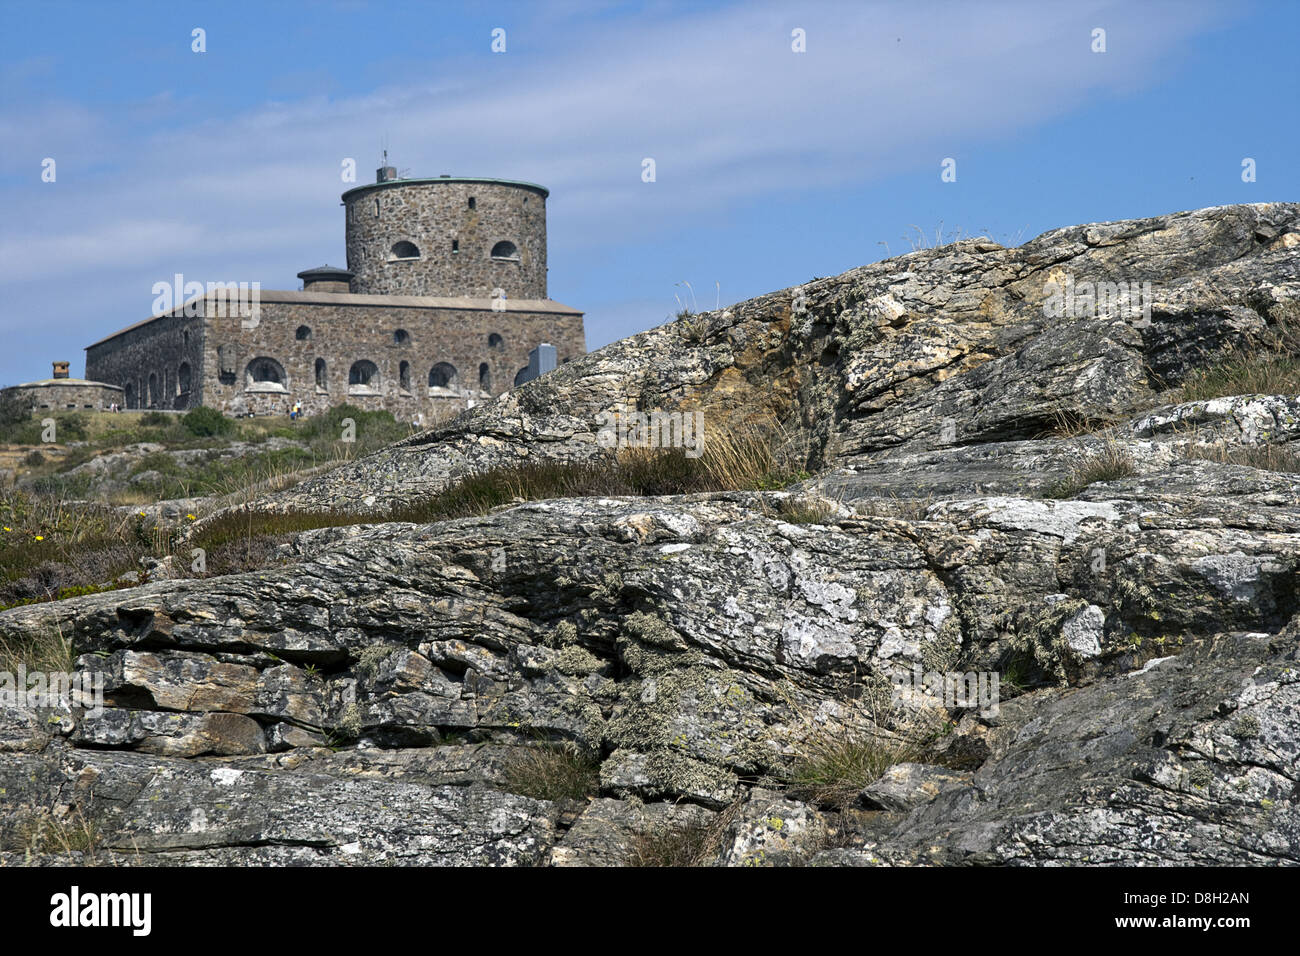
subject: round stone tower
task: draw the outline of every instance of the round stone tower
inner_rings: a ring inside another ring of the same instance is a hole
[[[433,296],[491,297],[498,288],[510,299],[546,299],[547,291],[545,188],[534,184],[504,180],[445,176],[433,179],[398,179],[390,166],[378,170],[377,182],[345,191],[347,269],[353,273],[349,290],[355,293]]]

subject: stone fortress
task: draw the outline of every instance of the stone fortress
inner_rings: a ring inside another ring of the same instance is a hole
[[[220,294],[197,296],[91,344],[86,350],[86,379],[119,387],[125,408],[185,409],[206,405],[230,414],[284,414],[297,402],[309,415],[345,402],[367,409],[388,409],[400,420],[436,421],[586,352],[582,313],[547,298],[546,189],[531,183],[479,178],[400,179],[392,166],[379,168],[375,182],[344,192],[347,269],[324,266],[300,272],[301,291],[260,291],[255,308],[238,310]]]
[[[106,383],[70,378],[68,361],[55,361],[53,366],[51,378],[27,383],[0,390],[0,397],[16,399],[20,407],[26,407],[34,412],[49,410],[90,410],[107,411],[115,405],[121,407],[124,400],[122,388]]]

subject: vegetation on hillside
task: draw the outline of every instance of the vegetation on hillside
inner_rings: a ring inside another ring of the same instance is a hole
[[[265,567],[275,562],[278,547],[300,532],[323,527],[392,521],[427,522],[479,515],[516,501],[565,497],[667,495],[734,490],[774,490],[807,477],[786,441],[771,427],[712,431],[699,458],[688,457],[684,449],[627,449],[585,462],[527,461],[470,476],[436,494],[393,507],[373,510],[270,513],[230,511],[201,526],[181,544],[184,526],[200,516],[188,514],[179,527],[159,522],[143,510],[124,514],[121,508],[70,499],[56,483],[37,482],[34,490],[0,490],[0,608],[33,601],[58,599],[137,583],[146,576],[140,560],[177,554],[172,573],[209,576]],[[146,454],[131,466],[136,475],[150,469],[191,489],[208,488],[222,495],[221,504],[236,504],[298,480],[296,448],[181,469],[163,452]],[[343,406],[302,424],[296,433],[312,448],[336,444],[345,418],[353,418],[358,441],[348,449],[403,437],[408,432],[385,413],[369,413]],[[786,520],[815,520],[827,512],[793,509]],[[139,430],[185,428],[183,420],[140,425]],[[190,558],[202,548],[202,569],[196,571]],[[236,435],[248,436],[245,422],[237,422]]]

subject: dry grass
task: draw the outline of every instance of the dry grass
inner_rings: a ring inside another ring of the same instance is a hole
[[[742,803],[738,800],[710,819],[699,819],[675,826],[652,829],[634,836],[629,847],[628,865],[636,867],[700,867],[710,865],[721,853],[724,836],[739,810]]]
[[[211,557],[237,553],[252,555],[257,549],[253,542],[261,537],[273,545],[290,540],[296,534],[316,528],[380,522],[422,523],[481,515],[514,502],[576,497],[674,495],[733,490],[775,489],[807,476],[794,468],[794,445],[778,432],[761,426],[708,430],[700,457],[690,458],[682,448],[650,449],[629,448],[587,461],[534,461],[500,467],[465,478],[430,497],[379,510],[276,513],[234,511],[220,515],[197,530],[184,547],[200,547],[209,553],[209,574],[230,573],[225,563]],[[249,559],[240,561],[239,570],[253,569]]]
[[[945,718],[932,709],[913,709],[894,697],[894,685],[880,676],[854,682],[845,705],[846,710],[835,720],[809,712],[806,706],[792,705],[796,713],[802,715],[793,729],[786,732],[784,742],[796,755],[784,775],[784,781],[792,796],[842,813],[854,804],[861,790],[880,778],[894,764],[922,760],[942,729]]]
[[[1105,442],[1100,453],[1091,456],[1074,467],[1066,478],[1045,491],[1045,498],[1068,499],[1075,497],[1080,491],[1095,483],[1118,480],[1135,473],[1135,466],[1127,450],[1114,440]]]
[[[1210,366],[1192,372],[1178,389],[1179,401],[1188,402],[1234,395],[1262,394],[1275,395],[1300,395],[1300,306],[1292,303],[1283,309],[1281,321],[1250,347],[1231,351]]]
[[[36,601],[69,597],[112,586],[112,582],[128,571],[137,570],[140,556],[164,551],[171,535],[140,516],[123,516],[103,507],[10,489],[0,492],[0,608]]]
[[[80,865],[94,865],[101,835],[97,822],[78,803],[69,807],[52,810],[43,807],[20,810],[7,842],[6,849],[24,854],[27,861],[46,854],[83,853],[79,861]]]
[[[60,629],[25,634],[22,639],[10,640],[0,635],[0,671],[16,674],[22,666],[27,672],[70,673],[73,667],[73,655],[70,641],[63,635]]]
[[[592,496],[674,495],[716,491],[775,489],[804,478],[798,444],[768,422],[727,428],[706,428],[700,457],[689,457],[684,448],[626,449],[585,462],[533,461],[501,467],[467,477],[435,495],[388,508],[365,511],[328,510],[290,513],[261,513],[246,509],[230,510],[198,526],[183,544],[178,544],[179,530],[140,515],[122,516],[109,509],[47,495],[31,495],[13,491],[0,493],[0,517],[10,531],[0,533],[0,608],[33,601],[54,600],[110,588],[128,571],[139,571],[141,557],[164,557],[179,547],[176,571],[186,572],[194,547],[206,552],[205,576],[260,569],[273,563],[277,547],[302,532],[316,528],[393,521],[421,523],[481,515],[515,501]],[[295,467],[269,465],[262,469],[235,468],[221,490],[230,505],[246,504],[263,493],[293,484],[303,473]]]
[[[599,780],[599,764],[570,741],[559,745],[539,742],[531,745],[515,748],[506,760],[504,770],[504,788],[510,792],[540,800],[551,801],[583,800],[596,792]]]
[[[840,507],[838,503],[825,498],[807,495],[793,495],[781,501],[778,510],[781,519],[792,524],[810,524],[823,525],[835,523]]]
[[[1219,442],[1207,445],[1187,445],[1183,452],[1184,458],[1230,464],[1235,464],[1279,473],[1300,474],[1300,452],[1288,445],[1267,444],[1259,445],[1243,445],[1224,442]]]
[[[902,738],[838,728],[812,734],[803,741],[803,752],[796,762],[787,780],[792,795],[800,799],[843,810],[852,805],[863,789],[880,778],[893,765],[917,759],[922,752],[919,746]]]

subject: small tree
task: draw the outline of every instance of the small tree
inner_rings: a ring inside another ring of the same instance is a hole
[[[18,393],[12,392],[0,391],[0,425],[7,425],[22,421],[30,416],[30,408],[26,400],[22,399]]]

